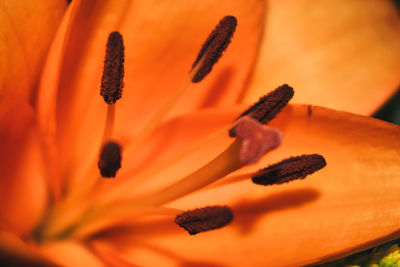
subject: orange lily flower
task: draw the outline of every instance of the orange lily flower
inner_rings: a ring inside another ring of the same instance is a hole
[[[83,266],[130,266],[175,265],[252,266],[267,265],[282,266],[311,264],[351,253],[400,236],[398,229],[400,214],[396,206],[400,199],[400,185],[396,180],[400,170],[400,127],[371,118],[309,105],[289,105],[269,124],[283,133],[283,143],[255,165],[250,165],[241,172],[248,173],[291,156],[315,153],[323,155],[327,162],[327,167],[304,180],[271,187],[259,186],[235,174],[203,189],[198,179],[190,180],[193,190],[185,191],[179,185],[167,190],[167,201],[160,201],[165,195],[152,193],[167,187],[206,164],[209,176],[217,172],[230,173],[231,162],[207,165],[233,142],[224,130],[246,106],[233,104],[239,100],[250,101],[265,80],[259,74],[263,68],[270,69],[269,61],[259,61],[252,82],[250,77],[256,61],[266,14],[275,14],[275,2],[267,6],[262,0],[249,1],[223,1],[218,4],[226,8],[213,9],[207,0],[195,7],[183,5],[178,8],[168,2],[152,4],[148,1],[103,1],[73,1],[64,17],[48,55],[34,109],[23,96],[32,95],[31,83],[23,87],[22,94],[10,97],[0,111],[2,150],[1,205],[0,260],[15,264]],[[154,116],[184,78],[197,50],[216,22],[227,14],[233,14],[238,18],[239,26],[227,51],[204,81],[190,86],[172,110],[143,131]],[[122,97],[115,105],[115,111],[107,105],[99,95],[105,46],[109,33],[117,29],[122,33],[125,46],[125,86]],[[235,217],[232,223],[224,228],[191,236],[174,223],[175,215],[182,211],[210,205],[229,205]],[[372,93],[381,80],[388,82],[378,87],[387,90],[374,107],[364,108],[373,98],[356,102],[361,108],[354,109],[337,97],[327,104],[363,113],[371,112],[391,94],[398,80],[393,76],[398,64],[389,57],[364,73],[378,73],[367,82],[359,78],[349,81]],[[91,167],[97,160],[104,133],[109,130],[109,136],[123,146],[122,166],[115,179],[97,179],[98,170]],[[386,15],[398,21],[388,2],[371,1],[356,10]],[[296,95],[307,94],[304,88],[314,88],[311,81],[297,79],[294,74],[287,78],[299,85]],[[137,208],[131,200],[143,195],[158,205]],[[388,38],[392,35],[386,23],[376,24],[388,31],[382,31]],[[371,49],[378,54],[382,51],[378,41]],[[329,97],[345,94],[333,90]],[[288,80],[283,80],[268,88],[272,88]],[[356,66],[359,61],[355,59],[349,62]],[[323,55],[317,55],[314,60],[323,59]],[[251,84],[249,91],[242,89]]]

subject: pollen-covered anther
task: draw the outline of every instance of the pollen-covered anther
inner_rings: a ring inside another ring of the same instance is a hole
[[[233,213],[229,207],[225,206],[208,206],[206,207],[187,211],[176,216],[174,222],[186,230],[190,235],[194,235],[198,233],[211,230],[220,228],[225,226],[231,222],[234,218]]]
[[[285,83],[268,94],[260,98],[256,103],[251,106],[236,118],[238,119],[247,115],[261,123],[266,124],[274,118],[288,103],[293,96],[294,92],[293,88],[286,84]],[[236,126],[229,131],[229,135],[232,137],[236,137]]]
[[[101,89],[100,93],[104,100],[108,104],[114,104],[122,95],[124,71],[124,47],[122,35],[118,32],[110,32],[108,39],[106,47],[106,53],[104,62],[103,73],[101,83]]]
[[[117,172],[121,167],[121,159],[122,161],[121,152],[121,148],[119,144],[115,142],[110,141],[110,142],[105,143],[101,151],[98,162],[98,167],[100,171],[101,176],[105,178],[110,178],[115,177]]]
[[[208,37],[199,52],[197,57],[192,66],[192,71],[198,63],[202,60],[201,65],[193,77],[191,82],[195,83],[200,82],[212,69],[214,65],[219,59],[228,46],[235,31],[237,24],[237,19],[233,16],[225,16],[218,24]]]
[[[326,163],[324,157],[318,154],[310,154],[308,155],[303,155],[289,158],[281,161],[266,168],[259,170],[257,174],[252,177],[252,181],[257,184],[262,185],[269,185],[286,183],[295,180],[299,179],[303,179],[307,176],[325,167]]]
[[[242,142],[239,157],[240,161],[244,164],[251,164],[255,163],[269,151],[277,147],[281,144],[283,138],[281,133],[278,129],[267,126],[261,124],[257,121],[251,118],[247,117],[242,117],[239,121],[236,128],[237,137],[240,138]]]

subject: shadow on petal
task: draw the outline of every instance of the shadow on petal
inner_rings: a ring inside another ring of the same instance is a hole
[[[320,192],[313,188],[301,188],[288,191],[279,192],[262,198],[256,199],[243,200],[232,206],[235,216],[233,225],[238,228],[241,234],[250,234],[255,224],[265,215],[282,210],[290,209],[305,205],[319,198]]]
[[[175,252],[165,247],[156,244],[150,241],[149,242],[137,239],[133,239],[126,243],[105,242],[97,240],[92,242],[88,245],[94,253],[104,260],[105,263],[110,264],[114,264],[118,263],[118,266],[160,266],[165,265],[167,261],[175,266],[184,267],[225,267],[226,265],[219,262],[215,259],[209,260],[204,260],[197,256],[193,257]],[[135,245],[133,248],[132,244],[133,242]]]
[[[207,94],[203,98],[200,105],[200,108],[206,108],[216,106],[222,101],[223,101],[224,97],[227,93],[233,80],[235,73],[235,69],[231,66],[227,66],[222,70],[214,80],[212,84],[208,87]]]

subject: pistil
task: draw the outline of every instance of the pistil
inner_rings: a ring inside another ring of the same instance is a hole
[[[254,119],[261,123],[266,124],[274,118],[288,103],[293,96],[294,92],[293,88],[286,84],[284,84],[266,95],[262,97],[254,104],[237,117],[236,121],[237,120],[245,116],[249,116]],[[236,134],[236,129],[232,128],[229,132],[230,137],[234,137]]]
[[[238,138],[222,153],[213,160],[195,172],[171,185],[155,193],[141,199],[139,203],[146,205],[161,205],[182,197],[188,194],[198,190],[212,183],[241,168],[246,165],[256,163],[264,154],[280,145],[282,140],[281,133],[276,129],[262,125],[252,119],[244,118],[239,121],[237,128]]]
[[[161,172],[172,164],[182,159],[203,145],[204,145],[219,136],[225,135],[228,130],[237,125],[238,121],[236,121],[222,127],[218,130],[214,132],[202,139],[196,142],[191,146],[178,153],[160,164],[157,165],[146,171],[134,176],[134,179],[125,179],[120,182],[114,186],[110,186],[104,192],[100,192],[99,197],[100,197],[99,202],[103,203],[108,203],[118,198],[134,191],[147,181],[149,181],[149,177],[152,177]],[[135,174],[128,173],[124,175],[130,176]]]
[[[95,220],[107,220],[106,210],[121,210],[125,213],[133,212],[143,207],[160,206],[185,196],[198,190],[249,164],[256,163],[262,155],[275,148],[282,142],[281,133],[277,130],[261,124],[254,120],[249,118],[242,118],[238,123],[238,137],[227,149],[214,159],[193,173],[164,188],[152,193],[121,203],[117,203],[94,207],[94,215],[90,218],[86,219],[84,223],[90,223]],[[249,152],[249,148],[256,151]]]

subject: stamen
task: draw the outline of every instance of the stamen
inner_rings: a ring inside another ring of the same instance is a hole
[[[239,156],[240,160],[245,164],[249,164],[256,163],[264,154],[280,145],[282,141],[282,135],[279,130],[259,123],[255,120],[248,117],[244,117],[239,120],[236,129],[237,138],[238,137],[242,139],[242,147]]]
[[[118,99],[121,98],[122,93],[124,70],[124,48],[122,36],[119,32],[111,32],[108,37],[108,40],[106,46],[106,54],[104,62],[103,75],[102,75],[100,95],[103,96],[104,100],[107,104],[107,111],[105,124],[100,145],[106,144],[112,137],[114,127],[115,111],[115,104]],[[100,166],[100,162],[93,161],[90,165],[84,180],[82,181],[77,175],[71,179],[70,188],[66,195],[67,202],[71,202],[72,200],[89,192],[98,180],[98,174],[97,167],[100,168],[103,177],[114,177],[113,171],[103,176],[103,169],[108,170],[106,166]]]
[[[133,209],[129,206],[119,205],[110,205],[104,209],[98,210],[94,209],[90,210],[83,215],[77,223],[78,226],[71,235],[72,237],[77,239],[81,239],[88,236],[105,229],[113,225],[130,220],[134,218],[138,218],[142,219],[148,216],[163,216],[174,217],[178,214],[183,213],[183,210],[178,209],[174,208],[157,206],[147,206]]]
[[[119,32],[111,32],[109,35],[106,47],[106,56],[105,56],[103,72],[101,83],[101,89],[100,93],[104,100],[108,104],[114,104],[117,100],[121,98],[123,85],[124,67],[124,46],[122,36]]]
[[[286,84],[284,84],[266,95],[262,97],[254,104],[242,113],[236,120],[248,115],[261,123],[266,124],[270,121],[288,104],[289,100],[293,97],[294,93],[293,88]],[[232,128],[229,132],[230,137],[236,137],[236,128]]]
[[[136,190],[140,190],[140,186],[144,183],[150,181],[149,177],[152,177],[161,172],[165,169],[182,159],[203,145],[205,145],[216,137],[224,134],[231,128],[235,125],[237,125],[237,121],[223,127],[200,140],[198,142],[184,150],[179,152],[165,161],[157,165],[153,166],[150,170],[137,174],[128,172],[124,174],[124,178],[126,175],[130,176],[135,175],[135,179],[125,179],[116,184],[111,187],[107,187],[107,191],[103,192],[101,195],[102,200],[107,202],[118,198],[126,194],[131,193]]]
[[[266,153],[280,144],[282,139],[279,131],[270,127],[262,125],[251,118],[245,117],[238,122],[238,138],[223,152],[214,159],[196,171],[168,186],[155,192],[149,194],[141,198],[132,200],[129,205],[133,207],[146,205],[151,206],[162,205],[191,193],[219,180],[229,174],[239,169],[248,164],[255,163]]]
[[[74,180],[73,186],[74,190],[70,190],[62,201],[58,202],[58,205],[54,207],[53,212],[44,232],[43,231],[43,236],[53,236],[65,229],[85,213],[87,213],[87,209],[92,206],[92,202],[96,196],[96,194],[89,194],[90,190],[95,190],[95,186],[97,186],[101,180],[100,177],[107,178],[115,177],[117,172],[121,167],[121,146],[115,142],[109,141],[104,144],[101,150],[97,164],[97,169],[96,166],[96,162],[93,162],[85,176],[85,180],[79,179]]]
[[[252,177],[252,181],[257,184],[262,185],[269,185],[286,183],[298,179],[303,179],[307,176],[321,169],[326,166],[326,162],[323,156],[316,154],[311,154],[309,155],[304,155],[295,157],[291,157],[280,162],[258,171],[258,174]]]
[[[245,165],[239,158],[241,147],[241,140],[236,140],[223,152],[214,159],[196,171],[168,186],[155,192],[149,194],[138,199],[132,200],[130,204],[132,207],[141,206],[153,206],[162,205],[182,197],[206,186],[214,182],[239,169]]]
[[[119,32],[110,32],[106,46],[106,54],[104,62],[103,73],[101,83],[101,89],[100,93],[104,100],[107,104],[107,113],[104,131],[103,133],[102,144],[111,138],[114,126],[115,111],[115,107],[114,105],[118,99],[120,99],[122,94],[124,71],[124,46],[122,36]]]
[[[166,116],[185,92],[190,84],[190,82],[197,72],[205,58],[201,58],[199,65],[195,66],[192,70],[189,75],[182,84],[170,97],[165,103],[155,114],[145,126],[129,147],[129,151],[125,153],[130,156],[131,153],[136,152],[137,147],[141,145],[144,140],[153,132]]]
[[[233,213],[229,207],[225,206],[207,206],[207,207],[191,210],[185,212],[176,216],[175,223],[186,230],[190,235],[194,235],[198,233],[211,230],[216,229],[223,227],[228,224],[233,220]]]
[[[185,196],[210,184],[241,168],[247,164],[255,162],[265,153],[271,149],[279,145],[281,141],[281,135],[278,130],[262,125],[253,119],[246,117],[238,120],[238,137],[227,149],[214,159],[196,171],[181,179],[163,188],[137,198],[128,200],[126,202],[118,203],[113,208],[114,212],[119,212],[123,211],[136,212],[144,207],[155,206],[160,206],[167,203]],[[111,207],[105,203],[92,207],[93,214],[81,222],[90,225],[94,217],[102,217],[108,214],[107,212]]]
[[[225,16],[218,24],[208,37],[200,50],[196,59],[193,64],[192,69],[198,64],[203,57],[205,57],[199,69],[196,73],[192,80],[193,84],[199,82],[211,71],[213,66],[219,59],[224,51],[228,46],[235,31],[237,24],[237,19],[233,16]]]
[[[113,104],[108,104],[107,107],[107,111],[105,124],[103,132],[102,141],[101,143],[103,144],[104,143],[112,137],[114,127],[115,111],[115,105]]]
[[[218,60],[221,57],[222,53],[227,47],[235,30],[237,22],[236,18],[232,16],[225,16],[220,22],[208,38],[199,53],[193,65],[188,77],[178,89],[155,114],[129,147],[129,151],[126,152],[127,156],[134,152],[137,148],[155,129],[182,96],[187,89],[191,81],[194,82],[199,82],[211,71],[212,67]]]
[[[121,165],[121,149],[120,145],[114,142],[107,142],[103,147],[101,151],[98,163],[98,167],[102,176],[102,177],[107,178],[115,177],[118,170],[120,169]]]

